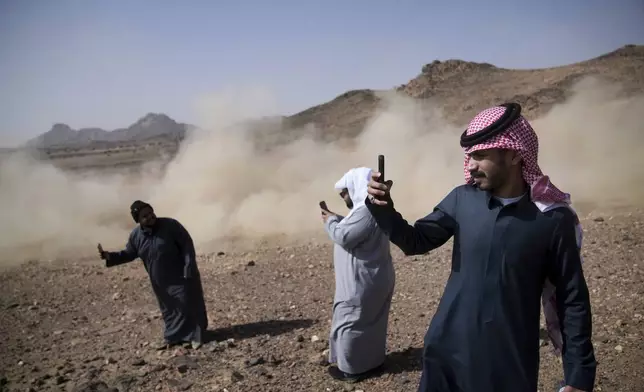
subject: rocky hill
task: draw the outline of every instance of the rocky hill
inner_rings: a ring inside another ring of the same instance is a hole
[[[551,68],[521,70],[500,68],[491,64],[470,62],[453,59],[442,61],[437,60],[423,66],[419,75],[394,89],[418,100],[431,100],[432,104],[441,106],[448,120],[460,123],[465,122],[483,108],[509,100],[517,101],[523,105],[523,112],[529,117],[542,114],[554,105],[563,101],[571,94],[571,87],[582,78],[590,76],[622,84],[626,94],[644,92],[644,45],[627,45],[607,54],[583,62]],[[376,90],[363,89],[345,92],[331,101],[312,107],[292,116],[274,117],[268,121],[259,119],[253,123],[257,143],[264,146],[284,143],[298,138],[309,129],[317,140],[332,141],[340,139],[350,139],[358,135],[381,102]],[[34,147],[77,146],[100,142],[128,142],[154,138],[180,140],[191,126],[176,122],[164,114],[149,113],[127,128],[108,131],[97,128],[74,130],[64,124],[57,124],[48,132],[30,141],[28,145]]]
[[[464,122],[486,107],[505,101],[517,101],[523,105],[523,113],[530,117],[542,114],[554,105],[561,102],[571,94],[571,87],[582,78],[589,76],[623,84],[626,94],[644,93],[644,45],[628,45],[614,51],[590,60],[553,68],[521,70],[499,68],[491,64],[469,62],[461,60],[434,61],[423,66],[420,75],[395,89],[420,100],[432,99],[432,103],[443,107],[447,119],[459,123]],[[366,122],[378,106],[379,100],[375,91],[366,89],[346,92],[329,102],[311,108],[287,118],[285,125],[293,128],[312,123],[316,125],[319,139],[328,140],[355,136],[360,133]]]
[[[86,128],[75,130],[65,124],[60,123],[56,124],[47,132],[27,142],[27,147],[42,148],[52,148],[66,146],[86,146],[92,144],[110,142],[129,142],[147,140],[161,137],[178,140],[182,139],[187,131],[191,129],[190,125],[177,122],[164,114],[149,113],[128,127],[109,131],[99,128]]]

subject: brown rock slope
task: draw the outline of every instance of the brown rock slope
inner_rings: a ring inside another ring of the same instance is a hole
[[[561,102],[570,95],[573,84],[583,78],[590,76],[622,84],[627,95],[644,91],[644,45],[628,45],[610,53],[580,63],[545,69],[519,70],[498,68],[491,64],[467,62],[460,60],[435,61],[422,67],[421,74],[396,89],[414,98],[429,100],[443,108],[448,119],[458,123],[464,123],[483,108],[506,101],[517,101],[523,105],[525,114],[529,117],[541,115],[555,104]],[[307,124],[316,124],[320,139],[333,140],[357,135],[378,106],[379,100],[374,90],[357,90],[344,93],[331,101],[311,108],[286,118],[286,127],[301,127]]]

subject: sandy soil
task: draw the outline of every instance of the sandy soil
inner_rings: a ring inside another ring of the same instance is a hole
[[[144,270],[139,262],[107,270],[98,259],[29,263],[0,272],[1,349],[0,354],[1,390],[20,391],[282,391],[415,391],[420,373],[420,356],[423,336],[440,298],[450,267],[450,243],[430,256],[406,258],[395,248],[397,286],[390,317],[388,369],[383,376],[352,385],[345,385],[328,378],[323,363],[331,314],[331,304],[334,286],[330,243],[311,243],[290,246],[268,245],[251,250],[237,250],[201,255],[199,259],[214,340],[197,350],[182,348],[159,352],[153,347],[161,338],[161,319]],[[644,265],[641,240],[644,234],[644,214],[639,212],[585,220],[585,270],[592,297],[594,316],[594,338],[599,364],[596,391],[644,391],[644,343],[642,339],[644,324]],[[561,365],[545,343],[541,349],[540,391],[553,391],[562,374]]]

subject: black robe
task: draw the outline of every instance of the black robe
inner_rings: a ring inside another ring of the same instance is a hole
[[[367,200],[366,204],[378,223],[390,236],[390,240],[407,255],[423,254],[441,246],[454,236],[451,272],[437,310],[426,333],[423,354],[423,369],[418,392],[517,392],[537,392],[539,364],[539,347],[540,299],[545,279],[549,279],[556,287],[556,295],[564,342],[563,360],[566,385],[590,392],[594,387],[596,364],[591,337],[592,323],[588,288],[583,273],[575,236],[575,217],[568,208],[556,208],[543,214],[526,194],[519,202],[504,206],[487,192],[470,185],[462,185],[452,190],[431,213],[410,226],[395,209],[391,200],[387,206],[378,206]]]
[[[110,252],[105,266],[111,267],[133,261],[140,257],[149,276],[153,291],[158,301],[164,322],[164,336],[167,343],[177,343],[194,341],[202,342],[208,325],[207,314],[202,286],[192,239],[186,229],[176,220],[169,218],[157,218],[155,225],[150,229],[137,226],[131,233],[124,250],[117,252]]]

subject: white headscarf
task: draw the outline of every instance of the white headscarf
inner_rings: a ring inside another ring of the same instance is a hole
[[[362,167],[354,168],[348,171],[335,185],[335,189],[339,191],[346,188],[348,190],[349,196],[353,203],[353,207],[347,216],[348,218],[359,206],[364,206],[365,200],[368,194],[367,190],[372,171],[370,168]]]

